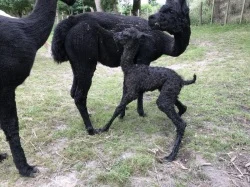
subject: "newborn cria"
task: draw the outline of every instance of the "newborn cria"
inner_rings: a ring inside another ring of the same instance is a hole
[[[115,33],[114,39],[120,42],[124,47],[124,51],[121,58],[121,67],[124,74],[124,86],[123,95],[121,101],[119,105],[116,109],[111,119],[100,131],[108,131],[111,125],[114,120],[124,109],[129,103],[138,98],[138,95],[147,91],[152,91],[157,89],[161,92],[157,100],[157,104],[158,108],[168,116],[172,121],[176,127],[177,136],[175,141],[174,146],[170,155],[164,158],[165,159],[170,161],[174,160],[178,152],[182,138],[184,134],[186,123],[182,120],[180,116],[186,111],[186,106],[181,103],[178,99],[178,96],[183,86],[195,83],[196,79],[196,75],[193,76],[193,80],[184,81],[176,72],[170,69],[162,67],[150,67],[146,65],[140,64],[134,64],[133,62],[135,55],[137,52],[140,40],[144,37],[151,37],[133,28],[129,28],[121,32]],[[179,110],[179,115],[175,110],[175,104]]]

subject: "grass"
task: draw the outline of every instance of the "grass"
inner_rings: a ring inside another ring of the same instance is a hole
[[[30,185],[40,186],[45,185],[66,186],[67,181],[72,186],[161,186],[184,186],[206,184],[210,184],[209,174],[202,172],[196,165],[198,155],[208,162],[213,163],[214,168],[220,168],[224,165],[217,160],[223,155],[231,152],[250,156],[250,99],[250,52],[249,25],[231,25],[223,26],[214,25],[212,26],[192,27],[192,34],[189,47],[184,54],[176,58],[164,56],[151,64],[155,66],[168,66],[176,68],[178,73],[187,79],[192,78],[193,73],[197,74],[197,81],[195,85],[185,87],[182,91],[180,98],[188,107],[187,113],[183,117],[188,124],[182,146],[177,160],[190,170],[182,170],[177,163],[168,163],[160,164],[155,161],[155,156],[148,150],[161,149],[169,153],[175,136],[175,130],[170,120],[162,113],[158,109],[155,102],[159,92],[146,92],[144,106],[147,117],[143,118],[139,117],[136,111],[136,102],[131,103],[123,120],[115,120],[110,132],[94,136],[88,136],[86,132],[81,118],[69,94],[72,80],[72,74],[69,63],[57,65],[49,58],[43,56],[45,49],[40,49],[30,76],[17,90],[16,96],[22,140],[22,144],[29,162],[39,167],[41,171],[38,177],[31,179],[21,178],[17,172],[11,158],[1,163],[0,177],[1,185],[6,186]],[[91,121],[95,127],[101,127],[108,121],[121,97],[123,76],[119,68],[109,68],[98,65],[88,97],[88,108],[91,115]],[[0,150],[11,155],[3,133],[0,132]],[[67,175],[74,175],[73,179]],[[72,183],[74,176],[76,182]],[[57,183],[64,180],[63,184]]]

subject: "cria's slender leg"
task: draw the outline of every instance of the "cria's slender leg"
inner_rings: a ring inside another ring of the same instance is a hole
[[[143,105],[143,93],[139,93],[137,101],[137,111],[139,115],[140,116],[145,117],[146,116],[144,112]]]
[[[92,83],[92,79],[96,66],[96,62],[91,64],[95,64],[90,67],[78,67],[76,74],[77,76],[77,84],[74,98],[75,102],[76,105],[83,119],[85,126],[86,130],[87,130],[89,135],[93,135],[97,133],[97,132],[93,127],[91,123],[87,108],[87,95],[89,90]]]
[[[131,102],[137,98],[137,95],[136,94],[128,93],[131,95],[126,95],[122,97],[121,101],[117,108],[116,108],[114,113],[112,117],[108,123],[101,129],[100,130],[101,132],[108,131],[111,125],[117,116],[123,112],[124,109],[125,111],[125,107]]]
[[[169,161],[173,161],[176,157],[179,150],[182,138],[183,138],[186,125],[186,124],[176,112],[174,108],[175,98],[174,98],[175,93],[166,93],[162,94],[162,91],[157,101],[157,104],[160,110],[164,112],[172,121],[176,127],[176,132],[177,134],[174,145],[172,149],[172,151],[165,159]]]
[[[180,116],[186,112],[187,108],[187,106],[186,106],[177,99],[175,103],[175,104],[177,107],[179,111],[178,113]]]
[[[39,171],[36,167],[28,165],[24,152],[21,146],[19,134],[19,126],[18,122],[16,106],[15,97],[15,88],[5,88],[1,90],[0,91],[0,121],[3,132],[4,131],[6,138],[9,143],[15,165],[21,175],[26,176],[32,177]]]
[[[125,114],[126,107],[123,109],[122,110],[120,114],[119,118],[122,119],[124,118]],[[124,80],[123,82],[123,96],[124,96],[127,90],[126,91],[126,86],[124,84]]]
[[[139,115],[140,116],[144,117],[147,115],[144,113],[143,104],[143,93],[139,93],[137,101],[137,111]],[[125,115],[126,106],[122,111],[120,115],[120,119],[122,119]],[[123,93],[125,89],[126,88],[123,88]]]

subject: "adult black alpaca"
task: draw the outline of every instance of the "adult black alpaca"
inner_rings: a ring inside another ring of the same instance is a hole
[[[137,17],[125,16],[98,12],[81,14],[76,16],[71,16],[67,19],[63,21],[56,27],[52,43],[52,53],[55,61],[59,63],[69,60],[73,71],[74,76],[71,91],[71,96],[74,100],[77,107],[84,121],[86,129],[91,136],[97,132],[93,127],[90,120],[87,108],[87,95],[92,82],[92,78],[96,69],[97,62],[110,67],[118,67],[120,63],[123,47],[115,42],[113,38],[113,33],[132,26],[152,36],[141,43],[133,63],[148,65],[163,54],[173,56],[177,56],[184,52],[189,43],[191,33],[190,29],[189,10],[185,0],[170,0],[160,9],[159,13],[153,15],[149,17],[149,24],[147,20]],[[142,101],[142,92],[138,100],[138,112],[140,116],[144,116]],[[164,30],[169,32],[175,36],[173,37],[159,30]],[[110,32],[112,34],[106,34],[105,30]],[[151,27],[158,30],[152,30]]]
[[[124,46],[124,50],[121,59],[121,67],[124,74],[124,80],[123,95],[120,103],[116,109],[112,117],[103,129],[100,130],[101,132],[108,131],[112,123],[118,115],[122,113],[125,108],[129,103],[138,98],[139,93],[143,93],[147,91],[153,91],[157,89],[161,92],[157,100],[157,104],[158,108],[168,116],[172,121],[176,127],[177,136],[172,151],[169,156],[165,157],[166,160],[170,161],[174,160],[178,152],[180,145],[182,139],[185,131],[186,123],[182,120],[180,116],[185,112],[187,107],[178,100],[178,96],[183,86],[195,83],[196,79],[196,75],[195,74],[193,80],[184,81],[176,72],[170,69],[162,67],[151,67],[147,65],[141,64],[135,64],[133,63],[135,56],[137,53],[140,41],[139,41],[142,37],[146,38],[147,37],[141,32],[134,28],[128,28],[121,32],[116,33],[114,36],[115,40],[119,42]],[[179,115],[175,110],[175,104],[179,110]]]
[[[19,128],[16,105],[15,98],[15,89],[29,76],[35,57],[37,51],[46,41],[52,29],[56,13],[57,0],[37,0],[35,7],[32,13],[28,16],[26,18],[16,19],[0,16],[0,126],[4,132],[7,140],[9,143],[15,165],[21,175],[26,176],[33,176],[38,170],[33,166],[28,165],[24,152],[21,146],[19,134]],[[76,0],[61,0],[69,5],[73,4]],[[6,154],[0,154],[0,161],[6,158]]]

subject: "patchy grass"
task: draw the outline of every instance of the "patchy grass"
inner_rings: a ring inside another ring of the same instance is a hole
[[[24,178],[20,177],[13,163],[11,156],[1,164],[0,176],[1,186],[122,186],[198,186],[202,185],[213,186],[231,185],[248,186],[247,175],[237,178],[238,170],[234,167],[232,160],[243,173],[250,173],[248,168],[243,167],[250,161],[250,76],[250,50],[249,25],[231,25],[227,26],[211,26],[193,27],[190,45],[184,54],[176,58],[164,56],[151,64],[155,66],[169,66],[188,79],[192,77],[193,73],[197,73],[197,84],[183,88],[180,98],[189,108],[183,117],[188,124],[182,146],[176,162],[160,164],[155,159],[154,151],[162,155],[170,153],[175,135],[175,128],[169,119],[159,111],[155,103],[158,92],[149,92],[144,95],[144,106],[147,117],[143,118],[139,117],[136,111],[136,102],[131,103],[123,120],[116,119],[109,132],[100,135],[92,136],[87,135],[81,118],[69,94],[72,80],[72,74],[69,63],[64,63],[60,65],[53,63],[52,59],[45,56],[46,50],[42,48],[38,54],[31,75],[24,84],[17,89],[16,95],[22,141],[23,146],[29,163],[38,166],[41,172],[36,178]],[[101,127],[108,121],[121,98],[123,77],[120,68],[108,68],[98,64],[88,98],[88,108],[91,115],[91,119],[95,127]],[[0,132],[0,150],[11,155],[3,133]],[[204,163],[211,163],[211,166],[203,166]],[[219,180],[214,176],[221,176]],[[162,149],[165,153],[161,153]]]

